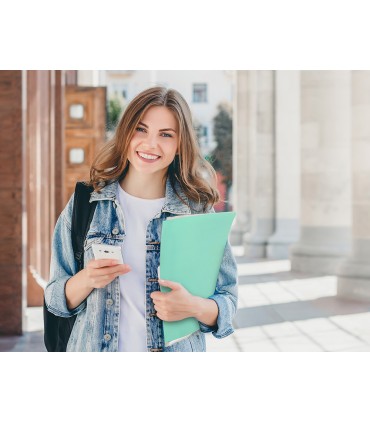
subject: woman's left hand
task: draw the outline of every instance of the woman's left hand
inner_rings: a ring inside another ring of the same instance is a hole
[[[150,294],[153,301],[155,310],[157,311],[157,317],[165,321],[175,321],[194,316],[195,312],[197,297],[191,294],[179,283],[171,281],[159,279],[160,285],[170,288],[171,292],[163,292],[157,291]]]

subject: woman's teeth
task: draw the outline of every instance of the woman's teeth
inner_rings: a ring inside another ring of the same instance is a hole
[[[150,160],[154,160],[160,157],[161,156],[157,156],[146,154],[139,152],[138,151],[138,155],[143,158]]]

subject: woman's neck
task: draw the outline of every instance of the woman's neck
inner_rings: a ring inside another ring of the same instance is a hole
[[[129,169],[125,177],[120,183],[123,190],[129,194],[136,197],[146,199],[154,199],[161,198],[165,197],[165,186],[166,182],[163,178],[163,175],[141,174],[134,172]]]

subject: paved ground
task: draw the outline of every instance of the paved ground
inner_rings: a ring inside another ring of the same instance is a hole
[[[289,260],[270,261],[266,260],[252,261],[242,257],[242,249],[234,246],[234,252],[238,262],[239,284],[239,306],[234,324],[235,332],[221,341],[207,333],[207,351],[212,352],[235,351],[370,351],[370,304],[340,299],[336,297],[336,277],[331,275],[313,276],[291,272]],[[0,337],[0,351],[44,351],[42,325],[42,308],[35,307],[27,309],[27,330],[22,337]]]

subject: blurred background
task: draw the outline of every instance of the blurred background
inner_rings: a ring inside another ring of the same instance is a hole
[[[221,200],[215,207],[217,211],[235,210],[237,214],[230,239],[238,264],[239,301],[233,334],[220,341],[207,333],[207,351],[370,351],[370,71],[212,70],[208,71],[118,70],[79,71],[73,70],[1,70],[0,75],[0,200],[0,267],[3,275],[0,281],[0,351],[44,351],[42,312],[43,290],[48,280],[51,238],[56,221],[73,191],[76,181],[89,179],[89,167],[97,151],[111,136],[129,101],[139,92],[151,86],[160,85],[177,89],[189,103],[202,154],[216,168]]]

